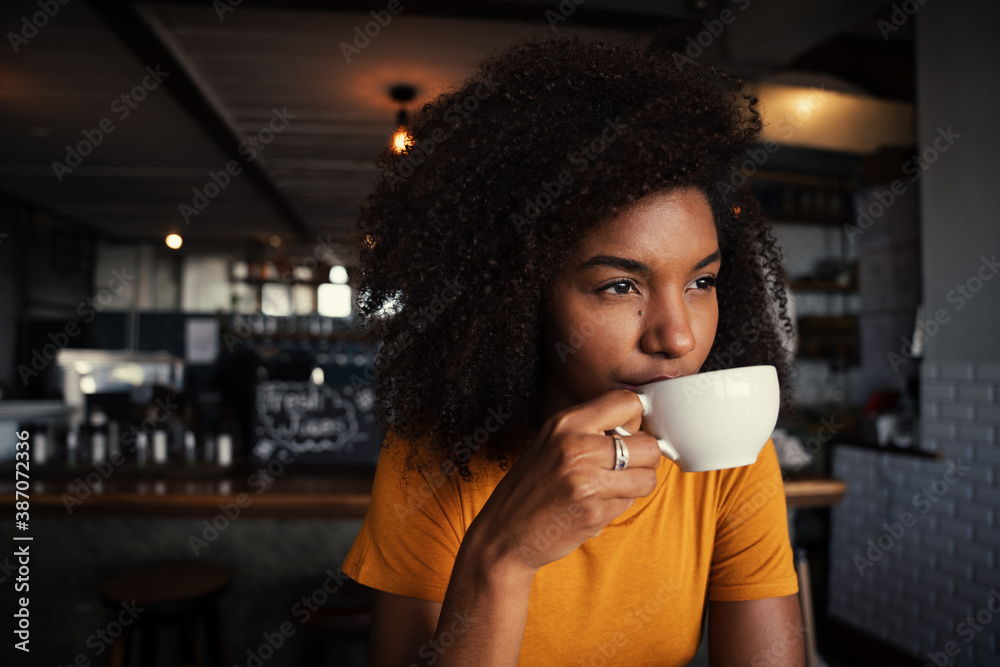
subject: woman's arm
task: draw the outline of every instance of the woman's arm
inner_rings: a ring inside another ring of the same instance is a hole
[[[441,608],[441,603],[389,593],[375,589],[372,593],[372,620],[369,655],[369,665],[409,665],[416,657],[421,646],[433,633],[437,623]]]
[[[638,498],[654,491],[660,454],[654,438],[644,434],[627,437],[631,465],[624,471],[614,471],[614,443],[604,432],[621,425],[638,429],[642,408],[634,394],[621,389],[552,416],[497,487],[467,531],[457,555],[443,604],[439,606],[410,598],[379,594],[373,613],[373,644],[380,640],[384,644],[373,647],[372,664],[377,667],[407,667],[412,664],[445,667],[452,665],[516,665],[525,629],[531,584],[539,568],[567,555],[627,509]]]
[[[711,667],[803,667],[805,657],[800,608],[797,594],[766,599],[742,601],[711,601],[709,609],[709,657]]]

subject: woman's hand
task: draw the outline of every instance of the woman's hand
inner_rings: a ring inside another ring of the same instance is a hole
[[[422,647],[434,647],[433,660],[440,667],[456,665],[516,665],[523,638],[533,577],[539,568],[569,554],[631,506],[635,499],[653,492],[660,455],[655,439],[641,432],[624,438],[630,455],[627,470],[614,471],[615,449],[612,438],[604,433],[620,425],[635,433],[641,424],[641,404],[634,393],[618,389],[550,417],[516,463],[497,486],[467,532],[458,553],[443,605],[379,593],[380,612],[384,620],[377,638],[386,642],[373,653],[373,665],[409,665],[422,636],[421,629],[437,624],[433,639]],[[461,634],[452,627],[459,617],[463,625]],[[399,623],[411,629],[400,632]]]
[[[626,390],[614,390],[590,401],[553,415],[546,421],[518,461],[498,485],[465,536],[478,546],[486,564],[499,566],[509,573],[531,576],[542,566],[566,556],[588,539],[599,534],[607,524],[628,509],[637,497],[646,496],[655,489],[660,453],[654,438],[641,432],[624,438],[629,454],[629,464],[626,470],[614,470],[615,452],[613,438],[604,433],[620,425],[635,433],[641,422],[641,405],[635,394]]]

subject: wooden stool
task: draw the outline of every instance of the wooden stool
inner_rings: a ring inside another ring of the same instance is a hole
[[[116,575],[104,583],[101,592],[107,602],[121,607],[130,620],[122,619],[123,632],[114,641],[111,652],[110,667],[124,667],[130,656],[132,644],[138,644],[138,662],[132,663],[146,667],[155,667],[157,658],[157,632],[160,627],[173,627],[178,629],[180,654],[183,665],[225,667],[223,639],[215,599],[230,581],[228,569],[217,564],[192,562],[163,564],[143,567]],[[203,663],[199,649],[199,626],[202,631],[209,658],[208,663]],[[133,603],[138,612],[128,611]]]
[[[798,577],[800,610],[802,615],[805,652],[805,661],[806,667],[817,667],[820,663],[816,643],[814,614],[811,589],[811,580],[806,550],[799,548],[795,554],[795,566]]]

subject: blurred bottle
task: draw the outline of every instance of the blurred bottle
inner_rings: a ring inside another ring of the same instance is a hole
[[[167,430],[158,427],[153,433],[152,455],[153,463],[158,465],[167,463],[167,443],[168,445]]]
[[[34,433],[31,451],[32,455],[32,462],[38,465],[43,465],[47,462],[49,454],[49,434],[47,430],[43,428]]]
[[[77,462],[78,450],[78,432],[72,428],[67,432],[66,443],[66,461],[68,466],[75,466]]]
[[[221,433],[218,437],[218,448],[217,463],[221,466],[228,466],[232,464],[232,446],[233,448],[232,436],[228,433]]]
[[[216,455],[216,442],[215,438],[212,434],[208,434],[204,439],[203,450],[203,457],[205,462],[211,463],[215,461]]]
[[[149,449],[149,438],[147,432],[139,432],[136,436],[136,440],[135,444],[136,450],[136,461],[139,466],[144,466],[148,463]]]
[[[107,451],[107,437],[106,428],[107,418],[105,414],[102,410],[96,409],[91,413],[90,424],[90,442],[91,462],[96,463],[102,462],[106,459]]]
[[[196,461],[196,441],[195,434],[189,430],[184,433],[184,453],[186,464],[193,465]]]
[[[117,458],[120,453],[121,449],[119,423],[115,421],[109,421],[107,425],[108,456],[114,460],[120,460]]]

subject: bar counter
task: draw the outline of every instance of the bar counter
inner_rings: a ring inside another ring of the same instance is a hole
[[[227,506],[237,505],[241,516],[347,519],[364,517],[369,503],[375,468],[369,466],[296,469],[272,476],[260,467],[208,468],[182,466],[135,470],[121,469],[103,478],[90,465],[46,473],[36,472],[32,477],[29,494],[30,510],[33,515],[204,517],[217,515]],[[783,482],[789,507],[825,507],[839,504],[845,492],[845,482],[811,473],[791,473]],[[14,471],[5,469],[0,486],[0,501],[11,507],[15,501]]]

